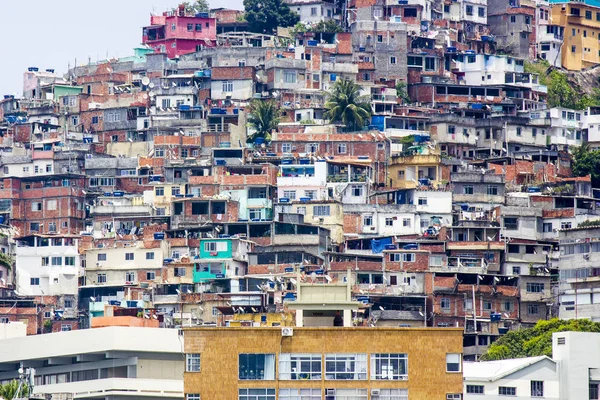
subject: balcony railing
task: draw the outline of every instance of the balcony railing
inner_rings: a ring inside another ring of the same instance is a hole
[[[327,182],[333,183],[340,182],[340,183],[345,182],[366,182],[367,178],[365,174],[337,174],[335,175],[328,175],[327,178]]]
[[[230,132],[230,124],[228,123],[217,123],[215,124],[208,124],[207,128],[207,132]]]

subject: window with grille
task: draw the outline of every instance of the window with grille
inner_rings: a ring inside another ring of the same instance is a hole
[[[276,400],[276,394],[275,396],[276,389],[266,388],[242,388],[244,389],[239,389],[238,400]]]
[[[501,386],[499,387],[498,388],[498,393],[499,395],[508,396],[516,396],[517,392],[516,387],[505,387]]]
[[[408,379],[408,358],[407,354],[399,353],[381,353],[377,354],[371,354],[371,380],[404,380]]]
[[[321,389],[306,388],[300,389],[291,389],[288,388],[284,389],[279,389],[279,400],[322,400]]]
[[[200,354],[194,353],[196,354],[186,354],[186,372],[200,372]]]
[[[326,380],[362,380],[367,379],[367,354],[326,354],[325,363],[325,376]]]
[[[279,380],[311,380],[315,379],[320,380],[322,379],[322,355],[319,354],[282,353],[279,357]]]

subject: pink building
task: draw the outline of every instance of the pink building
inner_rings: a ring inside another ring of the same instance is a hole
[[[198,51],[203,47],[213,47],[216,43],[216,19],[210,17],[209,13],[201,13],[194,15],[186,14],[184,7],[180,5],[177,11],[171,12],[166,12],[159,16],[151,15],[150,26],[143,27],[143,43],[153,48],[158,52],[166,53],[169,59],[177,56]]]

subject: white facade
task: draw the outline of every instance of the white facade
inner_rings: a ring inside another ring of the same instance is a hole
[[[35,368],[34,394],[72,393],[75,399],[147,399],[154,398],[183,399],[183,386],[184,358],[177,330],[169,329],[126,327],[108,327],[30,336],[3,340],[1,344],[3,349],[18,349],[18,351],[0,351],[0,383],[8,382],[18,376],[17,367]]]
[[[600,148],[600,109],[596,107],[592,108],[588,108],[583,117],[584,125],[583,125],[587,130],[587,139],[591,149],[596,149]]]
[[[250,99],[253,95],[253,80],[241,80],[211,80],[211,98],[214,100],[223,100],[227,99],[238,100],[245,100]]]
[[[152,279],[152,271],[160,270],[168,252],[166,241],[161,241],[161,247],[155,248],[145,248],[143,242],[139,241],[134,243],[127,247],[111,248],[97,248],[86,250],[86,267],[85,271],[86,281],[86,285],[120,285],[135,284],[139,283],[140,276],[137,271],[144,270],[149,271],[145,276],[142,272],[142,278],[147,278],[140,280],[148,281],[161,280],[160,274],[155,272]]]
[[[4,177],[25,177],[36,176],[53,175],[58,172],[54,170],[54,161],[51,159],[40,159],[25,163],[3,164],[2,175]]]
[[[562,40],[558,29],[565,29],[555,25],[551,26],[551,8],[548,0],[536,0],[537,14],[535,18],[534,18],[536,26],[536,43],[537,47],[536,51],[538,56],[548,61],[552,66],[561,67],[561,52]]]
[[[588,332],[560,332],[553,334],[552,340],[553,358],[559,363],[560,379],[560,399],[596,399],[599,397],[589,397],[591,384],[597,387],[600,382],[600,334]]]
[[[548,110],[532,113],[532,118],[538,113],[540,118],[549,119],[551,126],[549,132],[550,135],[549,144],[564,146],[581,146],[583,139],[583,133],[585,116],[583,111],[561,108],[553,108]]]
[[[15,262],[16,268],[16,290],[20,295],[31,296],[56,295],[78,295],[78,278],[81,272],[81,262],[78,250],[78,240],[70,237],[50,236],[34,236],[19,241],[16,250]]]
[[[288,5],[290,9],[299,15],[300,21],[313,23],[334,18],[335,5],[332,3],[317,1],[297,1],[289,2]]]
[[[463,363],[464,373],[464,400],[485,399],[504,399],[508,397],[520,399],[559,399],[559,369],[556,362],[546,356],[483,362],[467,362]]]
[[[487,1],[483,0],[462,0],[460,1],[453,2],[444,7],[444,17],[442,18],[452,21],[465,21],[483,25],[487,24]]]
[[[277,178],[278,199],[286,198],[292,201],[312,196],[315,191],[314,199],[321,200],[327,199],[326,181],[327,181],[327,162],[316,162],[313,164],[295,164],[281,165],[279,175]]]

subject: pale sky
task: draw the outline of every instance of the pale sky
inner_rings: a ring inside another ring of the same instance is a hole
[[[142,27],[149,24],[150,13],[154,12],[158,14],[179,4],[179,0],[0,0],[0,98],[6,94],[20,95],[22,91],[23,72],[29,67],[37,67],[41,70],[54,69],[60,73],[65,73],[69,65],[73,66],[76,58],[79,65],[87,62],[90,57],[92,61],[108,57],[124,57],[132,54],[132,49],[141,43]],[[209,0],[211,8],[224,7],[243,9],[242,0]]]

